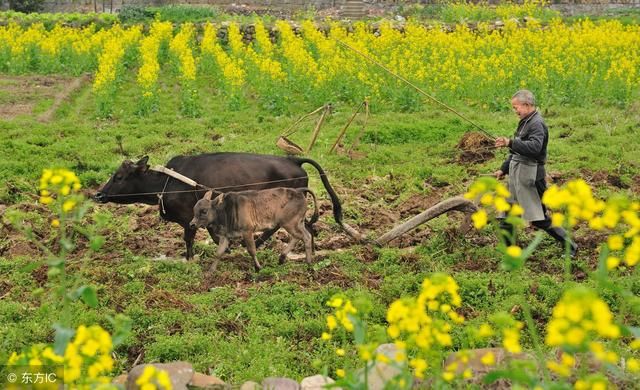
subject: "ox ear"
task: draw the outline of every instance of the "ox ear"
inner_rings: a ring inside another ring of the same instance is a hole
[[[222,193],[216,197],[213,201],[214,206],[215,205],[219,205],[223,202],[224,196],[226,194]]]
[[[203,199],[207,200],[211,200],[212,195],[212,191],[207,191],[204,196]]]
[[[137,162],[135,164],[137,167],[137,169],[143,172],[147,170],[149,166],[148,165],[149,156],[145,156],[142,158]]]

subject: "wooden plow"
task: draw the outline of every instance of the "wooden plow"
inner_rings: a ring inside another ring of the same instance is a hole
[[[391,241],[400,236],[437,217],[451,211],[458,211],[464,213],[466,217],[462,227],[463,232],[468,231],[470,227],[470,215],[478,210],[477,206],[471,201],[462,197],[456,196],[442,201],[419,214],[396,226],[375,240],[374,243],[379,246],[384,246]]]
[[[370,108],[368,99],[366,99],[358,105],[353,114],[339,134],[330,150],[330,154],[335,151],[337,152],[341,142],[347,130],[358,114],[364,109],[364,117],[363,121],[362,126],[356,137],[352,143],[351,147],[347,150],[346,154],[350,157],[352,157],[355,149],[356,149],[364,132],[369,118]]]
[[[281,133],[276,142],[276,146],[290,155],[300,155],[311,151],[318,137],[321,127],[324,123],[327,115],[331,113],[332,109],[331,103],[328,103],[302,116]],[[348,129],[358,114],[364,114],[362,126],[346,153],[350,157],[354,157],[354,151],[357,147],[364,132],[369,118],[370,108],[368,98],[359,104],[346,124],[341,130],[329,152],[340,152],[341,143]],[[288,138],[299,130],[295,127],[308,117],[321,113],[315,125],[309,145],[306,150]]]
[[[327,115],[332,111],[332,104],[328,103],[313,111],[302,116],[282,133],[278,138],[276,142],[276,146],[291,155],[299,155],[311,151],[317,139],[321,127],[325,120]],[[295,128],[302,120],[320,112],[321,114],[315,125],[310,142],[306,150],[301,147],[289,139],[287,138],[299,130]]]
[[[452,211],[461,212],[466,215],[461,227],[461,232],[466,234],[471,228],[471,215],[478,210],[478,207],[471,201],[460,196],[456,196],[444,200],[431,207],[419,214],[397,225],[376,239],[370,239],[354,228],[343,222],[343,227],[346,233],[360,244],[382,247],[388,246],[389,243],[400,236],[437,217]],[[345,250],[343,249],[325,250],[316,251],[316,255],[324,255]],[[290,259],[297,259],[304,258],[304,254],[289,254]]]

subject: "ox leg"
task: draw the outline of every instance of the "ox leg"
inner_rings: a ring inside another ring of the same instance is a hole
[[[275,228],[268,230],[264,231],[260,237],[256,240],[255,241],[255,247],[259,247],[265,243],[265,242],[281,227],[277,226]]]
[[[192,258],[193,258],[194,253],[193,252],[193,246],[196,233],[196,230],[185,226],[184,231],[184,236],[183,236],[186,246],[186,259],[188,260]]]
[[[253,237],[253,233],[249,232],[244,234],[244,240],[247,250],[251,256],[254,262],[254,267],[256,272],[260,271],[262,267],[258,261],[257,259],[256,252],[256,245]]]

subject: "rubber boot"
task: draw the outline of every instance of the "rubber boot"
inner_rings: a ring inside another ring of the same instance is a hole
[[[569,241],[570,249],[570,257],[575,258],[578,248],[577,244],[569,238],[566,232],[563,228],[557,227],[551,227],[544,230],[562,245],[563,251],[566,247],[567,240]]]
[[[508,223],[503,219],[500,219],[500,223],[499,227],[500,231],[499,233],[504,239],[505,244],[508,246],[516,245],[516,234],[514,226],[512,224]]]

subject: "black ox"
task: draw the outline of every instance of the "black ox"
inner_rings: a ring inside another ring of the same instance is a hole
[[[171,159],[165,166],[207,187],[220,192],[255,190],[279,187],[301,188],[308,186],[308,176],[302,165],[308,162],[318,170],[322,182],[332,201],[334,217],[337,223],[342,226],[342,213],[340,201],[330,184],[324,171],[318,163],[308,158],[284,157],[244,153],[213,153],[193,156],[178,156]],[[190,227],[194,206],[198,200],[204,196],[206,190],[198,190],[166,174],[149,169],[148,156],[136,162],[125,160],[104,186],[94,195],[94,200],[100,203],[111,202],[121,204],[143,203],[152,205],[159,204],[159,195],[163,196],[159,213],[163,219],[180,224],[183,228],[187,259],[193,258],[193,245],[196,229]],[[271,236],[277,229],[265,232],[255,244],[259,245]],[[209,233],[217,243],[218,239],[213,230],[208,228]]]

